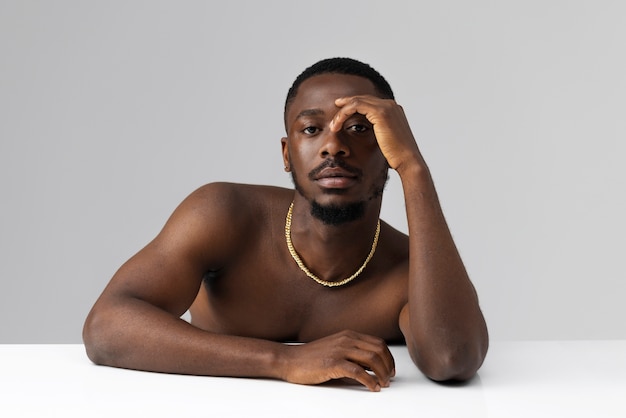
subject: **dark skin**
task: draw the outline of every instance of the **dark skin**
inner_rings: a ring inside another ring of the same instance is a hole
[[[482,363],[488,347],[487,329],[474,291],[445,222],[430,175],[401,108],[395,101],[382,99],[369,80],[352,75],[323,74],[304,81],[286,113],[287,135],[281,142],[286,170],[294,172],[299,191],[273,187],[216,183],[197,189],[177,208],[159,235],[118,270],[85,320],[84,339],[88,355],[95,363],[126,368],[185,374],[276,378],[299,384],[315,384],[341,378],[353,379],[374,392],[390,385],[396,366],[386,344],[405,341],[414,363],[430,378],[438,381],[471,379]],[[382,222],[378,248],[364,271],[349,284],[335,288],[324,287],[307,277],[294,262],[285,243],[285,215],[293,200],[292,244],[307,266],[322,280],[339,281],[358,270],[370,249],[380,210],[387,166],[399,173],[405,195],[409,237]],[[312,200],[326,206],[365,201],[363,217],[338,225],[328,225],[310,214]],[[334,167],[309,178],[308,174],[328,159],[341,159],[357,172]],[[190,324],[178,318],[189,309],[193,318]],[[285,345],[287,341],[304,342],[300,345]]]

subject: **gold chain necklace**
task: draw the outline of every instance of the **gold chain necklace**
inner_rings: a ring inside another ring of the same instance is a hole
[[[377,247],[380,229],[380,219],[378,221],[372,247],[365,261],[357,271],[349,277],[337,282],[327,281],[321,279],[311,272],[305,265],[293,246],[291,238],[291,229],[292,215],[294,203],[292,202],[287,213],[285,225],[285,234],[287,246],[292,257],[301,270],[309,277],[321,285],[329,287],[335,287],[347,284],[361,274],[374,254]]]

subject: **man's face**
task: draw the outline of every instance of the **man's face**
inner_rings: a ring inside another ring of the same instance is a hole
[[[346,120],[339,132],[331,132],[328,125],[339,109],[334,103],[336,98],[360,95],[379,95],[373,85],[368,79],[358,76],[338,74],[324,74],[308,79],[302,83],[295,98],[288,107],[286,117],[287,137],[282,139],[284,164],[291,171],[296,190],[312,204],[313,213],[323,219],[324,211],[339,211],[341,217],[326,223],[341,223],[358,218],[369,201],[380,199],[387,179],[388,166],[378,146],[372,126],[363,115],[355,114]]]

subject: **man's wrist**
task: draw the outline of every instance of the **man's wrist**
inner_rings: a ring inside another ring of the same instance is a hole
[[[292,344],[283,344],[279,343],[273,351],[272,349],[272,358],[270,362],[270,369],[271,377],[285,381],[288,381],[289,361],[289,354],[288,350],[291,348]]]
[[[409,163],[405,163],[397,167],[396,170],[403,184],[407,181],[413,183],[413,182],[420,183],[431,183],[432,181],[429,170],[425,162],[418,160],[414,160]]]

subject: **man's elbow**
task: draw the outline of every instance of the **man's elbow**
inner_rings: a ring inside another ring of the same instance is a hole
[[[87,318],[84,325],[82,335],[87,357],[94,363],[100,365],[112,365],[113,360],[116,356],[115,338],[111,335],[112,331],[112,321],[106,319],[107,314],[92,311]]]
[[[465,381],[471,379],[477,372],[484,360],[486,353],[486,348],[461,346],[454,348],[445,350],[429,356],[416,356],[418,368],[430,379],[437,382],[458,381]]]

